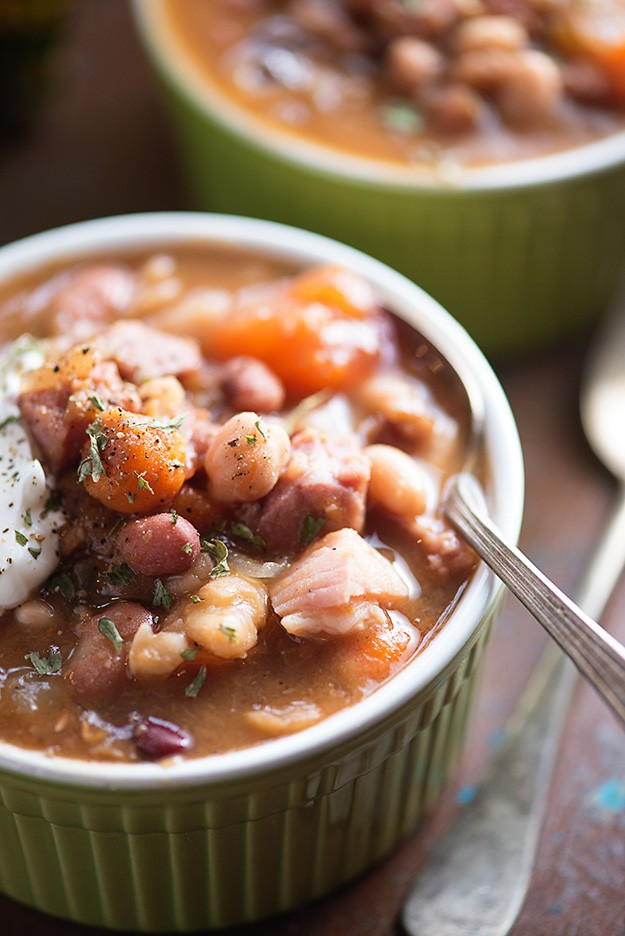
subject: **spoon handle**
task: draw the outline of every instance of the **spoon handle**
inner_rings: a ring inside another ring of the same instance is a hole
[[[538,621],[571,659],[579,671],[593,686],[621,721],[625,724],[625,648],[556,587],[517,549],[506,544],[497,530],[485,513],[480,489],[472,476],[461,474],[452,478],[448,486],[445,509],[448,518],[465,539]]]

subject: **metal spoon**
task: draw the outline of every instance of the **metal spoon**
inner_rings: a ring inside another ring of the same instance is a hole
[[[506,936],[514,923],[528,888],[546,802],[549,783],[577,671],[553,643],[546,649],[508,725],[508,742],[491,766],[491,772],[476,795],[432,853],[409,894],[401,916],[404,929],[413,936]],[[597,341],[586,370],[581,400],[581,415],[586,434],[595,451],[619,481],[619,492],[612,517],[595,551],[593,559],[577,591],[577,601],[592,618],[599,618],[625,565],[625,434],[623,430],[625,407],[625,313],[620,303]],[[493,535],[473,513],[463,497],[462,482],[450,491],[450,516],[481,555],[482,538],[491,539]],[[560,641],[568,641],[567,628],[576,635],[577,619],[567,598],[558,635]],[[523,575],[527,574],[526,561],[512,551],[513,569],[508,566],[507,578],[520,567]],[[598,626],[581,614],[581,627],[595,638]],[[611,670],[607,680],[623,681],[617,644],[617,674]],[[539,573],[533,600],[538,599],[547,582]],[[594,667],[590,674],[595,684],[606,675]],[[611,697],[610,704],[619,709],[623,703]],[[500,553],[495,552],[494,568]]]

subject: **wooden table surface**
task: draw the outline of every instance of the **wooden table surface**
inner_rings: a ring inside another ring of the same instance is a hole
[[[131,211],[189,207],[150,73],[132,30],[126,0],[82,0],[57,57],[56,84],[29,139],[0,145],[0,243],[73,220]],[[532,884],[512,936],[625,936],[625,739],[620,728],[588,687],[577,685],[549,798],[548,812]],[[527,463],[527,505],[523,544],[533,559],[565,589],[573,588],[610,508],[613,483],[589,453],[577,419],[577,394],[584,347],[562,347],[536,358],[498,367],[519,423]],[[501,726],[540,651],[543,639],[538,626],[510,600],[491,641],[483,683],[459,773],[440,808],[420,833],[385,864],[340,893],[288,917],[232,932],[239,936],[390,936],[403,898],[432,841],[471,794],[500,735]],[[80,928],[46,918],[0,898],[3,936],[27,932],[36,936],[51,936]],[[625,586],[615,593],[605,624],[625,640]]]

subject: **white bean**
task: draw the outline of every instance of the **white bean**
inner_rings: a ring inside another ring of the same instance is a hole
[[[266,623],[267,607],[267,591],[263,583],[250,581],[242,576],[233,573],[210,581],[198,593],[201,602],[190,602],[182,612],[187,638],[217,656],[226,659],[246,657],[247,653],[257,642],[258,631]]]
[[[164,677],[169,675],[182,665],[183,661],[182,652],[190,646],[183,633],[166,630],[154,633],[150,625],[144,623],[137,629],[129,652],[128,663],[131,674],[137,678]]]
[[[391,513],[404,518],[413,518],[426,510],[428,503],[428,488],[432,485],[422,467],[411,457],[399,449],[389,445],[375,444],[365,448],[365,452],[371,463],[371,473],[368,494],[371,501]]]
[[[254,412],[242,412],[229,419],[216,434],[206,455],[205,464],[211,494],[215,499],[226,503],[255,501],[266,495],[275,485],[288,460],[290,452],[290,440],[282,424],[277,420],[262,418]]]

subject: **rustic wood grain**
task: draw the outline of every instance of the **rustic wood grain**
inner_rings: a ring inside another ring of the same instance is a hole
[[[129,211],[187,207],[183,181],[177,175],[172,148],[150,73],[131,28],[126,0],[82,0],[57,58],[56,82],[40,121],[27,141],[0,144],[0,243],[72,220]],[[513,936],[625,936],[625,745],[622,731],[588,687],[577,686],[549,802],[549,808],[532,885]],[[499,368],[518,420],[526,454],[528,499],[523,541],[531,557],[564,588],[573,588],[611,505],[612,482],[587,450],[577,419],[577,396],[583,348],[563,348],[536,359]],[[385,864],[337,895],[285,918],[230,932],[243,936],[390,936],[403,896],[434,838],[453,817],[459,798],[470,796],[499,737],[502,725],[544,643],[538,626],[512,602],[508,602],[490,646],[482,687],[458,777],[437,812],[422,831]],[[47,918],[0,898],[3,936],[51,936],[89,931]],[[616,593],[606,619],[607,626],[625,640],[625,586]]]

